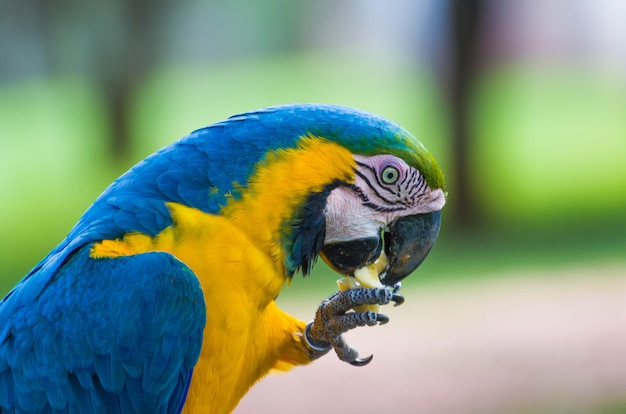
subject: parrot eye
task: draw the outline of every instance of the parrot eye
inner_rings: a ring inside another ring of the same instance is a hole
[[[392,166],[388,166],[383,169],[383,170],[381,174],[381,179],[383,183],[388,184],[392,184],[396,183],[399,177],[399,173],[398,169]]]

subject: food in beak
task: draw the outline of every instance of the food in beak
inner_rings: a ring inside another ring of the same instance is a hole
[[[392,289],[391,287],[383,285],[380,280],[380,275],[388,268],[388,260],[383,250],[376,261],[368,265],[362,267],[354,271],[354,275],[345,275],[342,279],[336,280],[340,291],[345,291],[351,289],[363,287],[364,288],[385,288]],[[380,313],[380,305],[374,304],[376,305],[362,305],[354,308],[354,310],[358,312],[369,311]]]

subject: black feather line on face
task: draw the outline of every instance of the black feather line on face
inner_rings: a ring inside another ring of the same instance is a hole
[[[378,188],[386,191],[393,196],[397,196],[395,191],[390,187],[390,185],[382,182],[379,175],[375,169],[369,165],[363,163],[357,162],[357,165],[366,169],[370,171],[378,184]],[[381,199],[389,203],[389,201],[382,197],[376,189],[372,186],[370,181],[366,178],[364,174],[360,173],[357,169],[356,173],[364,179],[367,183],[376,193]]]
[[[324,211],[328,197],[331,191],[339,186],[350,186],[345,181],[337,180],[327,185],[320,191],[311,193],[293,217],[283,225],[283,246],[287,255],[286,260],[287,277],[292,277],[298,270],[302,271],[303,276],[308,276],[322,249],[325,237],[326,223]]]
[[[415,172],[407,185],[406,192],[410,194],[410,198],[413,203],[417,202],[424,197],[427,191],[427,184],[425,178],[419,173]]]
[[[381,206],[371,203],[367,202],[369,203],[363,203],[363,205],[372,209],[379,212],[388,213],[405,210],[407,208],[403,207],[392,207],[394,208],[389,207],[385,207]]]
[[[352,186],[355,191],[363,200],[363,205],[380,212],[392,212],[404,210],[411,207],[414,203],[410,200],[403,198],[401,193],[404,185],[406,190],[417,177],[421,180],[422,176],[415,169],[412,174],[406,174],[402,181],[393,185],[383,183],[373,167],[359,162],[358,165],[371,172],[375,179],[378,186],[372,185],[372,181],[364,174],[357,170],[355,172],[367,185],[374,193],[379,200],[386,204],[386,206],[375,203],[366,196],[358,187]],[[389,199],[383,196],[378,189],[384,190],[390,193],[395,199]],[[410,180],[405,184],[407,179]],[[407,194],[411,194],[409,191]]]
[[[382,196],[376,187],[372,185],[371,181],[363,174],[359,171],[355,171],[357,175],[362,178],[369,187],[375,194],[379,199],[389,205],[393,205],[397,203]],[[390,192],[393,196],[393,192],[390,191]],[[383,208],[385,207],[380,206]]]

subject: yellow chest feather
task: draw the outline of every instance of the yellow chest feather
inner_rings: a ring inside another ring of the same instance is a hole
[[[129,255],[150,251],[161,251],[170,253],[190,267],[198,277],[203,288],[207,310],[207,319],[201,356],[195,368],[184,412],[226,413],[231,411],[251,386],[271,369],[282,364],[295,365],[308,363],[308,354],[299,340],[304,323],[281,311],[273,301],[286,281],[281,264],[274,262],[225,217],[207,214],[181,205],[169,204],[177,225],[168,228],[154,238],[143,234],[130,234],[121,239],[104,241],[94,245],[92,256],[96,258]]]

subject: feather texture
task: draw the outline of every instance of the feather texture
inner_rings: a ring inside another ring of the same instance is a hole
[[[21,307],[6,321],[4,337],[0,343],[0,403],[3,412],[110,412],[115,406],[117,412],[175,412],[172,407],[179,407],[190,382],[190,374],[198,358],[205,319],[204,301],[199,282],[189,268],[167,253],[151,253],[111,259],[94,259],[89,256],[90,245],[82,248],[63,265],[37,299],[29,307]]]

